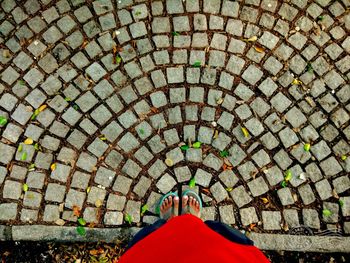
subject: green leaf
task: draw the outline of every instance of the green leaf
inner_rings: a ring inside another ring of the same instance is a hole
[[[140,128],[142,129],[139,129],[139,132],[142,136],[145,132],[144,129]]]
[[[179,36],[181,34],[175,31],[171,33],[173,34],[171,35],[175,36]]]
[[[23,148],[23,145],[21,143],[18,148],[18,152],[22,152]]]
[[[341,208],[342,207],[344,206],[344,201],[343,200],[339,200],[339,204]]]
[[[316,20],[319,21],[323,21],[324,20],[324,16],[320,15],[321,16],[318,16]]]
[[[68,102],[72,101],[71,98],[67,97],[64,99],[64,100]]]
[[[76,111],[77,110],[79,109],[79,106],[76,104],[74,104],[73,107]]]
[[[27,192],[29,187],[28,186],[27,184],[23,184],[23,186],[22,187],[24,192]]]
[[[326,217],[328,217],[332,215],[332,212],[331,211],[327,209],[323,209],[322,214]]]
[[[181,150],[186,151],[190,148],[188,145],[182,145],[180,148]]]
[[[142,206],[141,209],[141,217],[147,210],[148,212],[148,205],[146,204]]]
[[[313,68],[311,63],[309,62],[308,61],[306,68],[307,72],[312,73],[313,72]]]
[[[226,189],[227,192],[230,192],[234,189],[231,187],[227,188]]]
[[[132,222],[132,216],[128,214],[126,214],[125,217],[125,221],[129,223],[130,225]]]
[[[194,61],[193,67],[201,67],[201,62],[200,61],[196,61],[195,63]]]
[[[194,177],[190,180],[189,185],[189,187],[192,188],[194,188],[196,183],[196,181]]]
[[[35,169],[35,164],[33,163],[29,165],[28,170],[29,171],[34,171]]]
[[[287,182],[291,180],[292,178],[292,172],[289,170],[287,170],[285,174],[285,181]]]
[[[304,151],[309,152],[310,150],[311,145],[309,143],[305,143],[307,144],[304,144]]]
[[[38,143],[35,143],[34,145],[34,149],[38,151],[40,150],[40,147]]]
[[[220,157],[224,158],[228,156],[229,154],[230,153],[226,150],[222,150],[224,151],[220,151],[219,155],[220,153]]]
[[[281,185],[284,189],[287,185],[287,182],[286,181],[282,181],[281,184]]]
[[[6,125],[8,121],[6,117],[4,116],[0,116],[0,124],[1,126],[5,126]]]
[[[40,113],[39,109],[36,109],[31,117],[31,120],[35,120],[36,118],[39,114]]]
[[[27,158],[27,153],[28,152],[24,151],[21,156],[21,161],[25,161]]]
[[[193,148],[198,149],[200,148],[202,143],[198,141],[192,144],[192,146]]]
[[[348,158],[347,157],[346,155],[342,155],[341,158],[342,161],[344,161]]]
[[[115,58],[115,60],[116,64],[117,64],[121,63],[122,59],[118,54]]]
[[[86,225],[86,222],[84,218],[80,217],[79,216],[78,221],[79,225],[84,226]]]
[[[85,236],[86,235],[86,231],[84,227],[82,226],[78,226],[76,229],[78,234],[82,236]]]
[[[23,80],[19,80],[18,83],[23,86],[27,83]]]
[[[138,12],[135,12],[136,17],[137,16],[142,14],[142,12],[140,11],[136,11]]]

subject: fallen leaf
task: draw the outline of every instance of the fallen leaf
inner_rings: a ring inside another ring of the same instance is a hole
[[[198,149],[201,147],[201,142],[198,141],[192,144],[192,146],[193,148]]]
[[[346,155],[342,155],[341,158],[341,160],[345,161],[347,158],[347,156]]]
[[[47,107],[47,105],[43,104],[45,105],[40,106],[38,110],[40,111],[38,112],[40,112],[44,111]]]
[[[86,235],[86,231],[84,227],[82,226],[78,226],[76,229],[78,234],[82,236],[85,236]]]
[[[194,61],[193,67],[198,67],[196,68],[201,67],[201,62],[200,61],[196,61],[195,63]]]
[[[84,218],[80,217],[79,217],[77,221],[78,221],[79,225],[84,226],[86,225],[86,220]]]
[[[227,192],[230,192],[234,189],[231,187],[227,188],[226,189]]]
[[[169,159],[171,158],[166,158],[165,160],[165,164],[170,167],[174,165],[173,160]]]
[[[259,53],[264,53],[264,48],[260,47],[261,46],[256,46],[255,44],[254,49]]]
[[[173,31],[172,34],[174,36],[179,36],[181,34],[175,31]]]
[[[264,204],[270,203],[268,202],[270,201],[266,198],[262,197],[259,199],[261,199]]]
[[[307,144],[304,144],[304,151],[309,152],[310,150],[311,145],[309,143],[305,143]]]
[[[30,164],[28,168],[28,171],[34,171],[35,169],[35,164],[33,163],[34,164]]]
[[[147,210],[148,212],[148,208],[149,209],[147,204],[146,204],[142,206],[141,209],[141,216],[143,216],[143,215]]]
[[[27,153],[25,150],[22,154],[20,159],[22,160],[20,161],[25,161],[27,158]]]
[[[18,148],[18,152],[22,152],[23,148],[23,145],[21,143]]]
[[[337,193],[335,189],[333,189],[332,192],[333,197],[337,199],[339,199],[339,195]]]
[[[190,148],[188,145],[182,145],[180,148],[181,150],[186,151]]]
[[[4,49],[3,52],[3,57],[8,58],[12,57],[11,56],[11,55],[8,49]]]
[[[282,188],[285,188],[287,186],[287,182],[286,181],[282,181],[281,184]]]
[[[216,139],[218,138],[219,132],[218,130],[215,130],[213,138]]]
[[[91,187],[87,187],[86,192],[89,193],[91,189]]]
[[[258,37],[257,39],[257,36],[253,36],[247,39],[244,39],[244,41],[249,42],[253,42],[257,41]]]
[[[31,118],[31,120],[35,120],[37,116],[38,116],[40,112],[39,109],[36,109],[32,115]]]
[[[52,163],[54,164],[51,164],[50,168],[52,172],[53,171],[56,169],[56,163]]]
[[[196,183],[196,181],[194,177],[189,181],[189,186],[190,188],[194,188]]]
[[[342,207],[344,206],[344,201],[343,200],[339,200],[339,204],[341,208]]]
[[[65,223],[66,222],[62,219],[57,219],[55,222],[56,225],[63,226]]]
[[[217,99],[216,102],[218,105],[222,104],[224,100],[223,99],[222,97],[221,97]]]
[[[249,137],[249,133],[247,129],[245,127],[241,127],[242,132],[245,138],[248,138]]]
[[[95,206],[98,208],[102,206],[103,205],[103,201],[99,199],[98,198],[95,202]]]
[[[74,215],[79,217],[80,213],[81,212],[79,207],[74,205],[72,208],[73,209],[73,213]]]
[[[24,142],[24,144],[28,145],[32,145],[33,143],[33,139],[31,138],[27,138]]]
[[[285,181],[287,182],[291,180],[292,178],[292,172],[289,170],[287,170],[285,174]]]
[[[223,158],[228,156],[229,154],[230,153],[226,150],[222,150],[224,151],[220,151],[219,155],[221,156],[219,157],[223,157]]]
[[[299,85],[303,84],[303,82],[295,78],[292,82],[291,84],[294,85]]]
[[[125,217],[125,221],[129,223],[130,225],[132,222],[132,216],[130,214],[126,214]]]
[[[6,117],[4,116],[0,116],[0,124],[1,126],[5,126],[7,123],[8,122]]]
[[[327,209],[323,209],[322,214],[326,217],[328,217],[332,215],[332,212],[331,211]]]
[[[24,192],[27,192],[29,188],[27,184],[23,184],[23,186],[22,187]]]

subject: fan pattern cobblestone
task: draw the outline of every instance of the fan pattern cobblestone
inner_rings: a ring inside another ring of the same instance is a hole
[[[168,191],[189,188],[189,181],[194,177],[196,184],[194,188],[204,200],[203,219],[217,219],[237,227],[262,232],[284,232],[304,224],[314,230],[339,229],[346,235],[350,233],[350,157],[350,121],[350,25],[349,0],[334,1],[324,0],[308,1],[244,0],[240,1],[216,0],[177,0],[155,1],[133,0],[100,0],[94,1],[72,0],[29,0],[25,1],[3,0],[0,5],[0,116],[8,121],[0,123],[0,223],[5,224],[56,224],[58,219],[74,225],[77,219],[72,210],[78,206],[84,219],[95,226],[128,226],[127,221],[140,225],[155,222],[158,199]],[[202,143],[200,148],[181,149],[180,145],[190,145],[197,141]],[[140,212],[146,203],[148,212]],[[24,143],[29,137],[34,143]]]

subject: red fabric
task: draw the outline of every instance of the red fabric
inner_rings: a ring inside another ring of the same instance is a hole
[[[251,263],[270,262],[259,249],[254,246],[242,245],[232,242],[223,237],[206,226],[203,221],[196,217],[191,215],[184,215],[175,217],[167,222],[166,224],[137,243],[124,254],[120,259],[119,263],[133,263],[150,262],[155,263],[162,262],[171,263],[206,262],[233,263],[237,262],[242,263]]]

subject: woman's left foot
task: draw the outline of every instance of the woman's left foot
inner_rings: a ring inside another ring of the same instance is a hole
[[[178,196],[172,197],[174,196],[168,196],[163,202],[160,207],[160,217],[166,220],[168,220],[178,215],[179,199],[179,197]]]

